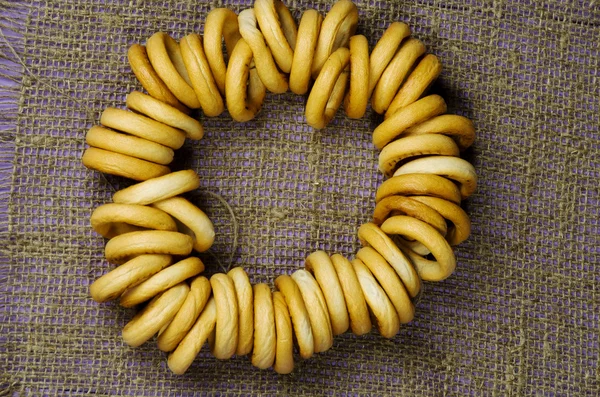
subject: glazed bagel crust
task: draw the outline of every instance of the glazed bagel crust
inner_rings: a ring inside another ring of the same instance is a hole
[[[281,275],[274,281],[277,288],[283,295],[289,310],[296,338],[299,348],[300,356],[305,359],[311,358],[315,351],[313,335],[310,318],[301,293],[296,283],[292,277],[285,275]]]
[[[258,74],[256,68],[249,69],[253,59],[253,51],[244,39],[240,39],[234,49],[231,55],[226,75],[226,101],[228,110],[232,118],[239,122],[243,122],[251,120],[261,109],[266,93],[266,88]]]
[[[269,285],[262,283],[253,286],[254,302],[254,346],[251,360],[253,365],[260,369],[265,369],[271,367],[274,362],[276,354],[276,338],[275,317],[272,296]]]
[[[379,168],[387,177],[392,177],[397,165],[409,159],[419,156],[428,156],[433,155],[452,156],[457,157],[460,153],[459,149],[455,142],[450,138],[446,136],[437,134],[429,134],[425,135],[420,135],[406,136],[389,144],[383,148],[379,155]]]
[[[144,139],[135,136],[124,134],[105,128],[98,126],[93,126],[86,135],[86,143],[93,147],[137,158],[158,164],[167,165],[173,161],[174,153],[173,149],[163,145]]]
[[[369,98],[369,87],[365,83],[369,78],[369,55],[368,42],[366,37],[362,35],[355,35],[350,38],[349,46],[350,50],[350,80],[349,89],[344,100],[344,108],[348,117],[355,119],[362,118],[365,114]]]
[[[259,77],[267,89],[274,93],[283,93],[287,91],[288,87],[287,77],[278,70],[272,55],[271,51],[264,41],[264,36],[257,27],[257,22],[254,9],[246,9],[239,14],[238,20],[240,29],[240,33],[252,51]]]
[[[446,112],[447,109],[445,101],[439,95],[430,95],[419,100],[395,112],[376,128],[373,133],[373,143],[380,151],[389,143],[403,134],[403,132],[409,128]]]
[[[193,241],[191,237],[181,233],[172,231],[150,230],[137,231],[119,235],[109,240],[105,247],[105,256],[108,261],[112,263],[121,263],[128,258],[143,254],[152,254],[187,255],[191,252]]]
[[[127,289],[136,285],[157,273],[172,263],[172,258],[170,255],[150,254],[145,254],[136,257],[99,278],[90,286],[90,294],[95,301],[100,303],[117,298]]]
[[[329,256],[323,251],[315,251],[306,258],[305,265],[306,269],[313,274],[320,287],[326,301],[331,321],[332,331],[334,336],[346,332],[349,326],[349,320],[348,313],[341,285],[334,267]]]
[[[194,170],[184,170],[175,172],[130,186],[117,192],[113,196],[113,201],[118,203],[146,205],[161,201],[198,188],[200,184],[199,176]]]
[[[414,218],[405,216],[394,216],[389,218],[382,224],[381,228],[385,233],[393,235],[399,235],[416,240],[428,248],[437,261],[417,262],[413,261],[421,278],[427,281],[439,281],[448,277],[454,270],[456,266],[456,260],[451,247],[445,239],[432,227],[424,222]]]
[[[401,42],[412,33],[411,32],[409,26],[401,22],[393,22],[386,30],[379,40],[371,53],[369,67],[370,67],[369,78],[369,97],[370,97],[384,72],[387,69],[390,62],[397,52]]]
[[[128,204],[109,203],[100,206],[95,209],[91,216],[90,221],[93,228],[96,232],[104,237],[109,239],[118,235],[118,226],[125,224],[147,229],[171,231],[177,231],[177,226],[174,220],[165,212],[158,209],[140,205]]]
[[[334,116],[343,99],[343,95],[348,76],[344,70],[350,61],[350,51],[342,47],[335,51],[328,59],[316,80],[307,100],[305,112],[307,124],[317,129],[324,128]]]
[[[124,327],[122,332],[123,340],[129,345],[133,347],[139,346],[148,340],[175,316],[179,309],[183,304],[189,292],[189,286],[185,283],[179,283],[166,291],[156,295],[148,305],[140,312]]]
[[[413,199],[427,205],[437,211],[442,216],[450,222],[451,224],[445,237],[450,245],[457,245],[466,240],[470,234],[471,225],[469,217],[465,211],[457,204],[439,198],[423,196],[412,196]]]
[[[292,62],[289,80],[290,91],[303,96],[308,90],[311,77],[311,70],[314,54],[316,47],[323,18],[316,10],[308,9],[303,14],[300,23],[297,36],[297,42]]]
[[[372,325],[364,295],[362,291],[355,271],[349,260],[339,254],[334,254],[331,258],[334,267],[339,278],[349,315],[350,321],[350,326],[354,334],[359,336],[367,333],[371,331]]]
[[[323,294],[316,281],[308,271],[300,269],[293,273],[291,277],[296,283],[299,289],[308,311],[314,342],[314,352],[317,353],[326,351],[332,346],[333,340],[333,336],[329,314]]]
[[[188,71],[191,84],[205,115],[209,117],[215,117],[222,113],[224,109],[223,99],[215,82],[203,49],[201,36],[195,34],[190,34],[182,38],[180,45],[182,58],[185,66]]]
[[[460,205],[462,195],[459,189],[454,183],[447,179],[437,175],[420,174],[405,174],[392,177],[381,184],[376,193],[376,203],[387,197],[394,195],[417,196],[429,196],[442,198]]]
[[[316,79],[329,56],[339,48],[347,46],[351,36],[353,35],[356,29],[358,21],[358,11],[355,4],[348,0],[341,0],[336,2],[326,16],[321,27],[312,64],[312,77]]]
[[[168,365],[171,371],[176,374],[181,374],[185,373],[205,343],[209,336],[214,330],[216,322],[216,306],[214,298],[212,296],[206,305],[200,316],[190,331],[186,335],[175,350],[168,356]]]
[[[419,63],[409,76],[400,89],[391,103],[386,113],[386,117],[392,115],[401,109],[413,103],[421,97],[421,96],[437,78],[441,72],[442,66],[438,58],[432,54],[427,54]]]
[[[366,265],[377,280],[394,306],[397,312],[401,323],[408,323],[414,318],[415,308],[404,286],[398,276],[381,255],[371,247],[363,247],[357,252],[356,256]]]
[[[241,37],[239,32],[238,17],[232,10],[225,8],[215,8],[209,12],[205,21],[204,36],[204,49],[207,60],[212,72],[216,84],[221,94],[225,96],[225,85],[227,68],[222,51],[222,40],[224,39],[227,52],[231,55],[238,41]]]
[[[378,323],[378,328],[381,335],[386,338],[392,338],[399,332],[400,326],[400,321],[396,310],[383,290],[379,285],[369,270],[360,259],[354,259],[352,263],[367,302]]]
[[[140,114],[121,109],[111,108],[106,108],[102,114],[100,121],[104,126],[136,136],[174,149],[179,149],[183,144],[185,140],[185,133],[178,129],[162,123]]]
[[[169,88],[174,95],[184,104],[190,108],[195,109],[200,108],[200,103],[191,85],[192,84],[182,58],[181,50],[179,44],[172,38],[164,32],[157,32],[148,39],[147,44],[147,49],[148,57],[152,65],[156,72]]]
[[[425,53],[426,49],[424,44],[419,40],[412,38],[405,41],[402,45],[399,50],[383,73],[374,89],[372,97],[372,106],[375,111],[380,114],[385,113],[394,99],[398,91],[412,67],[419,57]]]
[[[234,284],[230,277],[225,274],[219,273],[212,276],[210,280],[216,305],[217,314],[214,340],[209,339],[212,354],[217,358],[222,360],[231,358],[236,352],[238,337],[238,307],[236,294]]]
[[[359,228],[358,235],[360,241],[363,246],[369,246],[373,248],[386,259],[386,260],[394,269],[403,282],[411,297],[416,297],[421,288],[421,281],[416,271],[411,262],[388,236],[376,225],[372,223],[365,223]]]
[[[189,109],[178,100],[160,78],[152,66],[148,57],[146,47],[138,44],[133,44],[128,51],[128,57],[129,63],[137,79],[153,98],[172,106],[186,114],[189,113]]]
[[[81,159],[84,166],[107,174],[116,175],[139,181],[143,181],[165,175],[172,171],[168,167],[126,155],[114,152],[93,147],[86,149]]]
[[[184,131],[188,138],[196,140],[202,139],[203,135],[203,128],[200,122],[184,113],[178,109],[150,96],[137,91],[134,91],[126,97],[126,104],[128,108],[147,116],[159,122]]]
[[[240,356],[249,354],[252,350],[254,334],[254,308],[253,304],[254,300],[253,291],[247,274],[240,266],[228,271],[227,275],[232,279],[235,288],[238,305],[238,321],[239,327],[238,344],[236,350],[236,355]]]
[[[193,257],[189,257],[177,263],[162,270],[143,282],[128,290],[120,297],[120,304],[125,307],[131,307],[144,302],[150,299],[159,293],[168,289],[186,280],[199,274],[204,271],[204,266],[200,259]]]
[[[266,42],[267,43],[280,70],[286,73],[290,73],[294,52],[282,28],[282,24],[293,24],[294,26],[289,26],[284,30],[292,31],[296,30],[293,18],[289,19],[280,19],[278,13],[276,3],[286,8],[281,1],[267,0],[255,0],[253,5],[257,21]]]
[[[445,218],[439,212],[420,201],[415,199],[415,196],[410,197],[398,196],[388,196],[377,203],[373,216],[373,223],[379,226],[385,221],[391,213],[398,213],[407,215],[423,221],[431,225],[441,234],[445,236],[447,232],[447,226]]]
[[[159,332],[157,343],[159,349],[166,352],[174,350],[192,327],[203,310],[211,295],[211,289],[209,280],[201,275],[191,280],[189,292],[183,304],[173,319],[168,326]]]
[[[168,214],[179,221],[190,230],[191,237],[194,239],[193,248],[198,252],[204,252],[210,248],[214,242],[215,234],[213,224],[205,213],[189,201],[182,197],[172,197],[160,201],[154,202],[152,206]]]
[[[470,163],[465,160],[458,157],[446,156],[431,157],[416,159],[400,167],[394,174],[394,176],[419,173],[439,175],[456,182],[459,186],[461,194],[461,199],[465,199],[471,196],[476,189],[477,181],[477,177],[475,169]]]
[[[275,371],[281,374],[288,374],[294,369],[293,348],[293,336],[292,325],[289,311],[285,302],[285,298],[281,292],[275,291],[273,294],[273,300],[276,329],[276,350],[275,361],[273,367]]]

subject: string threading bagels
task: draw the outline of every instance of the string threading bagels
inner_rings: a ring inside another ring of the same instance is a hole
[[[95,231],[109,240],[104,251],[107,261],[120,265],[94,282],[90,288],[91,297],[99,303],[118,298],[124,307],[147,304],[123,329],[124,342],[137,347],[157,335],[158,348],[169,353],[167,365],[176,375],[185,373],[207,341],[214,356],[221,360],[248,355],[253,366],[286,374],[294,369],[294,350],[303,360],[332,348],[335,336],[350,330],[358,336],[371,331],[373,318],[382,337],[393,338],[413,318],[423,281],[440,281],[450,276],[458,264],[452,248],[470,235],[470,218],[459,205],[476,190],[477,178],[474,167],[459,156],[474,142],[475,132],[471,121],[461,116],[446,114],[446,102],[439,96],[426,93],[442,70],[442,63],[400,22],[392,23],[369,54],[368,38],[357,34],[358,8],[349,0],[339,0],[324,18],[317,10],[305,10],[298,25],[287,7],[279,0],[256,0],[254,7],[238,14],[226,8],[213,9],[207,16],[203,36],[193,33],[177,41],[162,31],[151,36],[145,46],[133,44],[127,55],[133,72],[147,93],[133,91],[125,101],[129,110],[109,108],[102,113],[101,125],[89,129],[82,161],[86,167],[139,182],[113,194],[113,202],[95,209],[90,220]],[[307,95],[306,122],[314,128],[326,128],[343,104],[347,117],[360,119],[369,107],[386,118],[373,132],[373,145],[380,150],[378,167],[388,179],[377,190],[373,221],[362,225],[356,234],[362,246],[353,260],[318,250],[307,256],[305,268],[276,278],[273,287],[266,284],[252,285],[247,273],[240,267],[206,278],[201,275],[205,264],[191,253],[208,251],[215,239],[214,227],[208,216],[190,200],[180,196],[199,187],[201,179],[194,170],[171,172],[168,166],[186,139],[201,139],[205,131],[194,115],[201,109],[205,117],[217,117],[226,107],[232,119],[243,123],[258,115],[267,92],[282,93],[288,91]],[[228,62],[222,51],[223,40],[229,57]]]

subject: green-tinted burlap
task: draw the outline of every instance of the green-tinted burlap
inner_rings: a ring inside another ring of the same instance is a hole
[[[152,341],[135,350],[122,343],[121,329],[135,313],[114,303],[96,304],[88,295],[89,284],[112,267],[103,258],[104,241],[88,225],[92,209],[111,200],[112,189],[127,184],[122,178],[105,177],[80,165],[86,133],[107,106],[123,107],[126,94],[140,87],[126,62],[127,47],[162,29],[177,38],[201,30],[208,10],[223,5],[239,11],[251,5],[246,1],[151,0],[57,0],[23,1],[1,0],[0,77],[3,88],[0,98],[0,264],[0,390],[7,395],[128,395],[147,396],[212,394],[255,395],[552,396],[597,396],[600,392],[600,271],[599,260],[600,108],[600,4],[596,1],[469,0],[357,1],[360,12],[359,30],[373,45],[391,22],[404,20],[445,66],[436,90],[446,98],[451,111],[472,118],[477,128],[477,141],[467,155],[476,167],[480,180],[477,193],[464,204],[474,223],[471,237],[457,249],[458,270],[443,283],[427,283],[414,320],[390,341],[374,332],[364,337],[339,336],[330,351],[299,363],[289,377],[255,369],[246,357],[220,362],[203,350],[185,376],[174,376],[166,366],[166,357]],[[355,230],[372,215],[376,187],[384,180],[377,170],[377,152],[370,141],[373,128],[382,120],[369,110],[365,119],[352,121],[340,113],[327,129],[315,131],[304,122],[305,96],[270,94],[258,118],[242,125],[225,115],[203,121],[207,136],[177,151],[177,168],[193,167],[200,174],[203,186],[190,198],[213,218],[218,236],[211,253],[202,256],[209,275],[227,266],[245,266],[254,282],[271,282],[278,275],[302,267],[305,256],[318,248],[352,257],[359,245]],[[332,2],[287,1],[297,19],[309,6],[326,13]]]

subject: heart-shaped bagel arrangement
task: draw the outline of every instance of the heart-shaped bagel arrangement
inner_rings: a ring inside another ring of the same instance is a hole
[[[324,18],[317,10],[305,10],[298,25],[287,7],[279,0],[256,0],[252,8],[237,13],[224,7],[211,10],[206,18],[203,37],[192,32],[178,42],[162,31],[150,36],[145,46],[133,44],[127,53],[131,67],[147,94],[135,91],[128,95],[125,109],[108,108],[101,114],[100,125],[90,128],[85,139],[89,146],[81,157],[85,167],[139,181],[113,194],[113,202],[95,208],[91,217],[92,228],[107,239],[105,259],[119,266],[95,281],[90,288],[91,297],[99,303],[118,298],[124,307],[144,306],[123,329],[124,342],[137,347],[156,335],[159,349],[168,353],[168,366],[175,374],[185,373],[207,340],[213,355],[220,360],[250,354],[252,365],[285,373],[293,371],[295,351],[303,360],[332,347],[333,337],[349,330],[359,336],[371,331],[374,321],[382,337],[393,338],[402,324],[412,321],[415,312],[414,301],[421,291],[422,281],[440,281],[451,275],[457,264],[452,248],[470,236],[470,218],[459,205],[475,191],[477,179],[474,167],[459,155],[474,142],[474,125],[465,117],[448,114],[443,97],[425,94],[441,71],[441,64],[411,32],[407,25],[396,21],[389,26],[370,53],[367,37],[354,34],[359,20],[357,7],[349,0],[339,0]],[[288,91],[307,96],[305,121],[314,128],[325,128],[342,105],[348,118],[362,118],[370,99],[372,109],[386,118],[373,132],[373,143],[379,150],[379,168],[388,178],[377,190],[373,221],[362,225],[357,233],[362,246],[353,260],[319,251],[307,255],[305,268],[276,278],[274,288],[266,284],[253,285],[241,266],[208,278],[201,276],[205,264],[191,253],[208,251],[216,237],[211,219],[182,195],[199,187],[201,181],[194,170],[171,172],[169,165],[186,139],[202,139],[203,127],[189,112],[199,108],[206,117],[216,117],[226,109],[234,121],[245,122],[257,116],[267,92],[282,93]],[[223,40],[229,57],[223,56]]]

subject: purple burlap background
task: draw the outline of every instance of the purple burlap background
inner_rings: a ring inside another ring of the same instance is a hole
[[[88,170],[80,164],[85,134],[107,106],[123,107],[125,94],[139,87],[125,59],[128,46],[162,29],[177,38],[201,29],[208,10],[223,5],[239,11],[251,3],[246,1],[130,0],[53,0],[26,2],[0,0],[0,373],[0,395],[259,395],[546,396],[600,396],[600,265],[600,191],[600,3],[596,1],[471,0],[357,1],[360,12],[359,32],[367,36],[372,46],[392,21],[406,21],[445,67],[437,87],[453,112],[473,118],[478,138],[468,154],[480,177],[478,192],[464,204],[473,221],[473,235],[457,249],[458,271],[444,282],[427,284],[414,321],[388,342],[374,332],[362,338],[347,334],[337,338],[331,351],[301,362],[289,377],[253,368],[246,357],[219,362],[204,350],[184,377],[169,373],[165,357],[152,341],[135,350],[122,343],[120,329],[135,313],[112,303],[99,305],[92,301],[87,290],[95,278],[112,268],[103,258],[104,241],[88,226],[92,209],[109,201],[113,190],[126,182]],[[231,265],[245,266],[254,282],[271,282],[278,275],[300,268],[306,255],[317,248],[352,256],[358,246],[356,228],[371,217],[376,189],[383,179],[376,169],[377,153],[370,142],[372,130],[381,120],[369,111],[364,120],[350,121],[340,112],[332,126],[316,132],[305,124],[303,110],[306,98],[290,94],[269,95],[261,114],[251,122],[237,125],[226,115],[203,121],[207,136],[200,142],[189,142],[177,154],[179,168],[195,168],[202,178],[202,188],[189,197],[213,218],[218,235],[211,253],[203,256],[209,274]],[[287,1],[296,18],[309,6],[326,13],[332,2]]]

